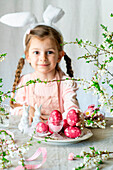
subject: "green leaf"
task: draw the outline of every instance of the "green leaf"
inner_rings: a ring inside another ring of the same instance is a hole
[[[92,81],[94,83],[90,86],[93,86],[97,88],[99,92],[100,91],[101,93],[105,93],[100,89],[100,86],[98,82]]]
[[[109,62],[113,61],[113,57],[109,57]]]
[[[107,27],[106,27],[102,24],[99,25],[103,28],[101,29],[105,29],[103,30],[107,31]]]
[[[109,85],[112,89],[113,91],[113,84],[109,84]]]
[[[88,147],[92,150],[95,150],[95,148],[93,147]]]
[[[80,155],[76,155],[76,158],[81,158],[81,156]]]
[[[113,112],[113,109],[110,109],[110,112]]]
[[[103,164],[103,161],[101,160],[97,163],[99,164]]]
[[[17,102],[16,101],[16,100],[12,98],[11,101]]]
[[[102,35],[103,35],[105,39],[107,37],[107,35],[103,33]]]
[[[0,78],[0,83],[2,83],[2,78]]]
[[[3,156],[6,156],[6,152],[3,152]]]
[[[33,144],[29,144],[29,146],[33,146]]]
[[[112,14],[111,12],[110,17],[113,17],[113,13]]]
[[[109,37],[108,39],[107,37],[106,42],[111,43],[112,43],[112,41]]]
[[[0,57],[4,56],[4,57],[8,54],[6,53],[2,54],[0,54]]]
[[[97,52],[100,52],[100,50],[101,49],[97,48]]]
[[[97,150],[95,153],[97,156],[99,154]]]
[[[0,111],[5,112],[5,109],[2,107],[0,107]]]
[[[105,48],[101,43],[100,47],[103,49],[105,49]]]
[[[87,154],[86,157],[90,157],[90,154]]]
[[[2,157],[2,161],[7,162],[9,162],[9,160],[8,160],[4,157]]]
[[[23,161],[22,164],[23,168],[25,165]]]
[[[91,116],[92,119],[95,114],[94,112]]]
[[[93,121],[88,119],[87,122],[89,126],[92,122],[94,125],[94,122]]]

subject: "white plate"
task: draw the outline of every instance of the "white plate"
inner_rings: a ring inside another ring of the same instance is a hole
[[[36,131],[36,136],[39,137],[45,137],[51,134],[50,132],[46,133],[37,133]]]
[[[62,140],[58,140],[47,138],[44,137],[46,136],[42,137],[36,135],[32,136],[39,141],[40,141],[47,144],[60,145],[65,145],[77,143],[81,141],[85,140],[91,137],[93,134],[90,129],[84,128],[82,131],[82,135],[81,136],[74,139],[66,137],[65,135],[61,135],[65,138]],[[50,137],[49,135],[48,137]]]

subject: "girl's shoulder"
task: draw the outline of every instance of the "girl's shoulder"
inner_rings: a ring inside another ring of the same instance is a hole
[[[64,73],[60,68],[58,73],[61,81],[60,85],[61,83],[61,87],[64,89],[71,88],[75,87],[73,88],[77,87],[77,83],[70,77]]]
[[[63,76],[62,74],[61,80],[61,84],[63,88],[70,88],[77,87],[77,84],[75,80],[74,80],[70,77],[65,74]]]
[[[36,79],[34,78],[34,74],[32,73],[27,73],[29,74],[22,75],[20,79],[19,83],[24,84],[29,81],[32,80]]]

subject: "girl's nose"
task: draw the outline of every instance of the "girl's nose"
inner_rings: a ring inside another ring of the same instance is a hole
[[[40,60],[42,61],[46,61],[47,60],[47,56],[46,53],[41,53]]]

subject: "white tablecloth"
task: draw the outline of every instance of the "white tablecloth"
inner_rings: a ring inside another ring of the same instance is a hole
[[[96,149],[103,150],[113,151],[113,128],[110,128],[110,125],[113,124],[113,118],[111,118],[111,119],[107,121],[107,125],[106,129],[101,129],[97,128],[95,129],[91,129],[93,133],[93,136],[90,138],[84,141],[81,141],[81,142],[69,145],[59,146],[61,145],[53,145],[45,143],[38,144],[36,139],[32,140],[34,141],[34,145],[30,147],[30,149],[26,155],[24,156],[27,158],[31,156],[39,147],[46,147],[47,151],[47,160],[40,169],[45,170],[70,170],[75,167],[81,162],[79,161],[69,161],[68,158],[68,154],[72,152],[76,155],[76,154],[80,154],[81,150],[85,150],[88,151],[90,150],[89,147],[95,147]],[[18,130],[17,126],[20,119],[19,117],[11,117],[10,126],[6,129],[8,129],[14,133],[15,137],[15,142],[19,145],[20,145],[26,142],[30,138],[28,135],[24,135]],[[113,159],[107,161],[107,163],[103,165],[102,164],[103,170],[113,170]],[[14,165],[11,169],[10,167],[10,170],[16,169],[13,167],[16,167],[18,165],[16,161],[14,161]],[[42,159],[41,155],[37,160],[37,163],[40,163]],[[36,163],[36,161],[32,163]]]

